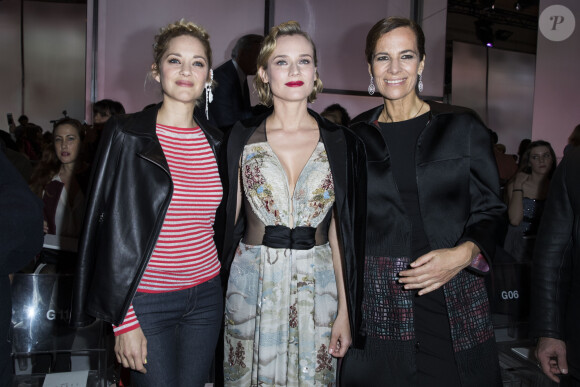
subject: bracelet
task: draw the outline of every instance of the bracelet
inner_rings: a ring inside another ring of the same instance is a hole
[[[520,191],[518,192],[523,192],[523,189],[513,189],[512,192],[517,192]]]

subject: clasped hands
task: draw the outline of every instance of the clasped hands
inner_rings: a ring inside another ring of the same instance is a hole
[[[449,281],[463,269],[471,264],[472,258],[479,253],[479,249],[473,242],[467,241],[456,247],[435,250],[423,255],[410,264],[411,269],[406,270],[399,272],[399,278],[398,282],[404,286],[406,290],[419,289],[418,295],[423,295],[433,291],[439,288]]]

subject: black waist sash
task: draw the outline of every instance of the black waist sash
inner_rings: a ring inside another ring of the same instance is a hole
[[[287,248],[297,250],[306,250],[310,249],[316,245],[316,240],[315,236],[316,232],[316,228],[310,227],[298,227],[291,229],[285,226],[279,225],[274,226],[266,226],[263,238],[262,245],[273,248]]]

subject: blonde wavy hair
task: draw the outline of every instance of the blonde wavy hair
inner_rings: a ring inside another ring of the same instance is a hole
[[[317,69],[317,56],[316,47],[312,39],[306,32],[302,30],[299,23],[295,21],[289,21],[271,28],[270,32],[265,38],[257,59],[257,68],[265,70],[268,68],[268,60],[276,48],[277,39],[283,36],[291,36],[298,35],[304,37],[312,45],[314,65]],[[273,96],[269,84],[264,82],[257,72],[254,78],[253,83],[258,95],[261,105],[271,106],[273,102]],[[308,102],[311,103],[316,99],[317,93],[321,92],[323,88],[322,82],[316,68],[316,78],[314,82],[314,87],[308,98]]]

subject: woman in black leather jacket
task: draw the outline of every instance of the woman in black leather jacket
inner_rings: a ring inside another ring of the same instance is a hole
[[[108,122],[99,146],[92,173],[83,233],[79,248],[79,261],[73,308],[73,323],[81,325],[91,321],[89,315],[114,324],[116,338],[115,351],[118,361],[132,369],[132,382],[138,386],[199,386],[204,384],[210,368],[222,318],[222,295],[219,277],[220,265],[216,247],[219,243],[221,215],[216,215],[223,191],[217,160],[221,141],[219,131],[208,126],[206,117],[195,107],[203,92],[210,96],[212,83],[210,38],[203,28],[183,20],[164,27],[155,40],[152,76],[161,86],[164,101],[156,107],[131,115],[115,116]]]

